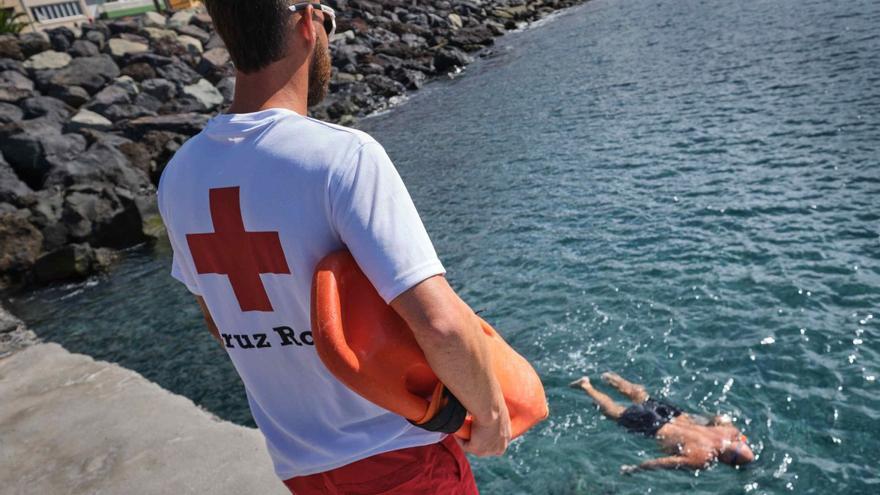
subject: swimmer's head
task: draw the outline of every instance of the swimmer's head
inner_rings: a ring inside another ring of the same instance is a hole
[[[741,466],[754,462],[755,456],[748,444],[748,441],[745,435],[741,435],[736,441],[731,442],[727,442],[724,448],[718,457],[719,461],[732,466]]]

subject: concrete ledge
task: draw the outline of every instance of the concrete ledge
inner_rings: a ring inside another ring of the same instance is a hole
[[[82,355],[70,353],[57,344],[38,343],[0,359],[0,495],[47,493],[86,494],[106,493],[159,494],[290,494],[274,474],[262,437],[258,431],[220,420],[194,405],[189,399],[169,392],[132,371]]]

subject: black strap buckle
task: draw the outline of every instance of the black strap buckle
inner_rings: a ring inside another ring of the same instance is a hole
[[[454,433],[460,429],[464,423],[467,414],[467,410],[453,394],[448,389],[444,387],[443,398],[446,399],[446,403],[437,413],[433,418],[424,423],[420,424],[410,421],[414,425],[431,432],[440,432],[450,434]]]

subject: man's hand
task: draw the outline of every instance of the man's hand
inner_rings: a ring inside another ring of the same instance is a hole
[[[471,427],[471,436],[469,440],[464,441],[456,437],[456,439],[464,451],[479,456],[499,456],[505,453],[511,438],[511,428],[508,410],[502,402],[503,407],[503,411],[499,411],[495,418],[492,418],[486,422],[478,421],[475,417]]]

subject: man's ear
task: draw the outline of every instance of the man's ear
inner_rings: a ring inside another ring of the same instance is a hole
[[[301,34],[308,44],[311,49],[317,41],[316,24],[313,19],[314,11],[312,5],[307,5],[301,13],[300,19],[297,23],[296,30],[301,33]]]

